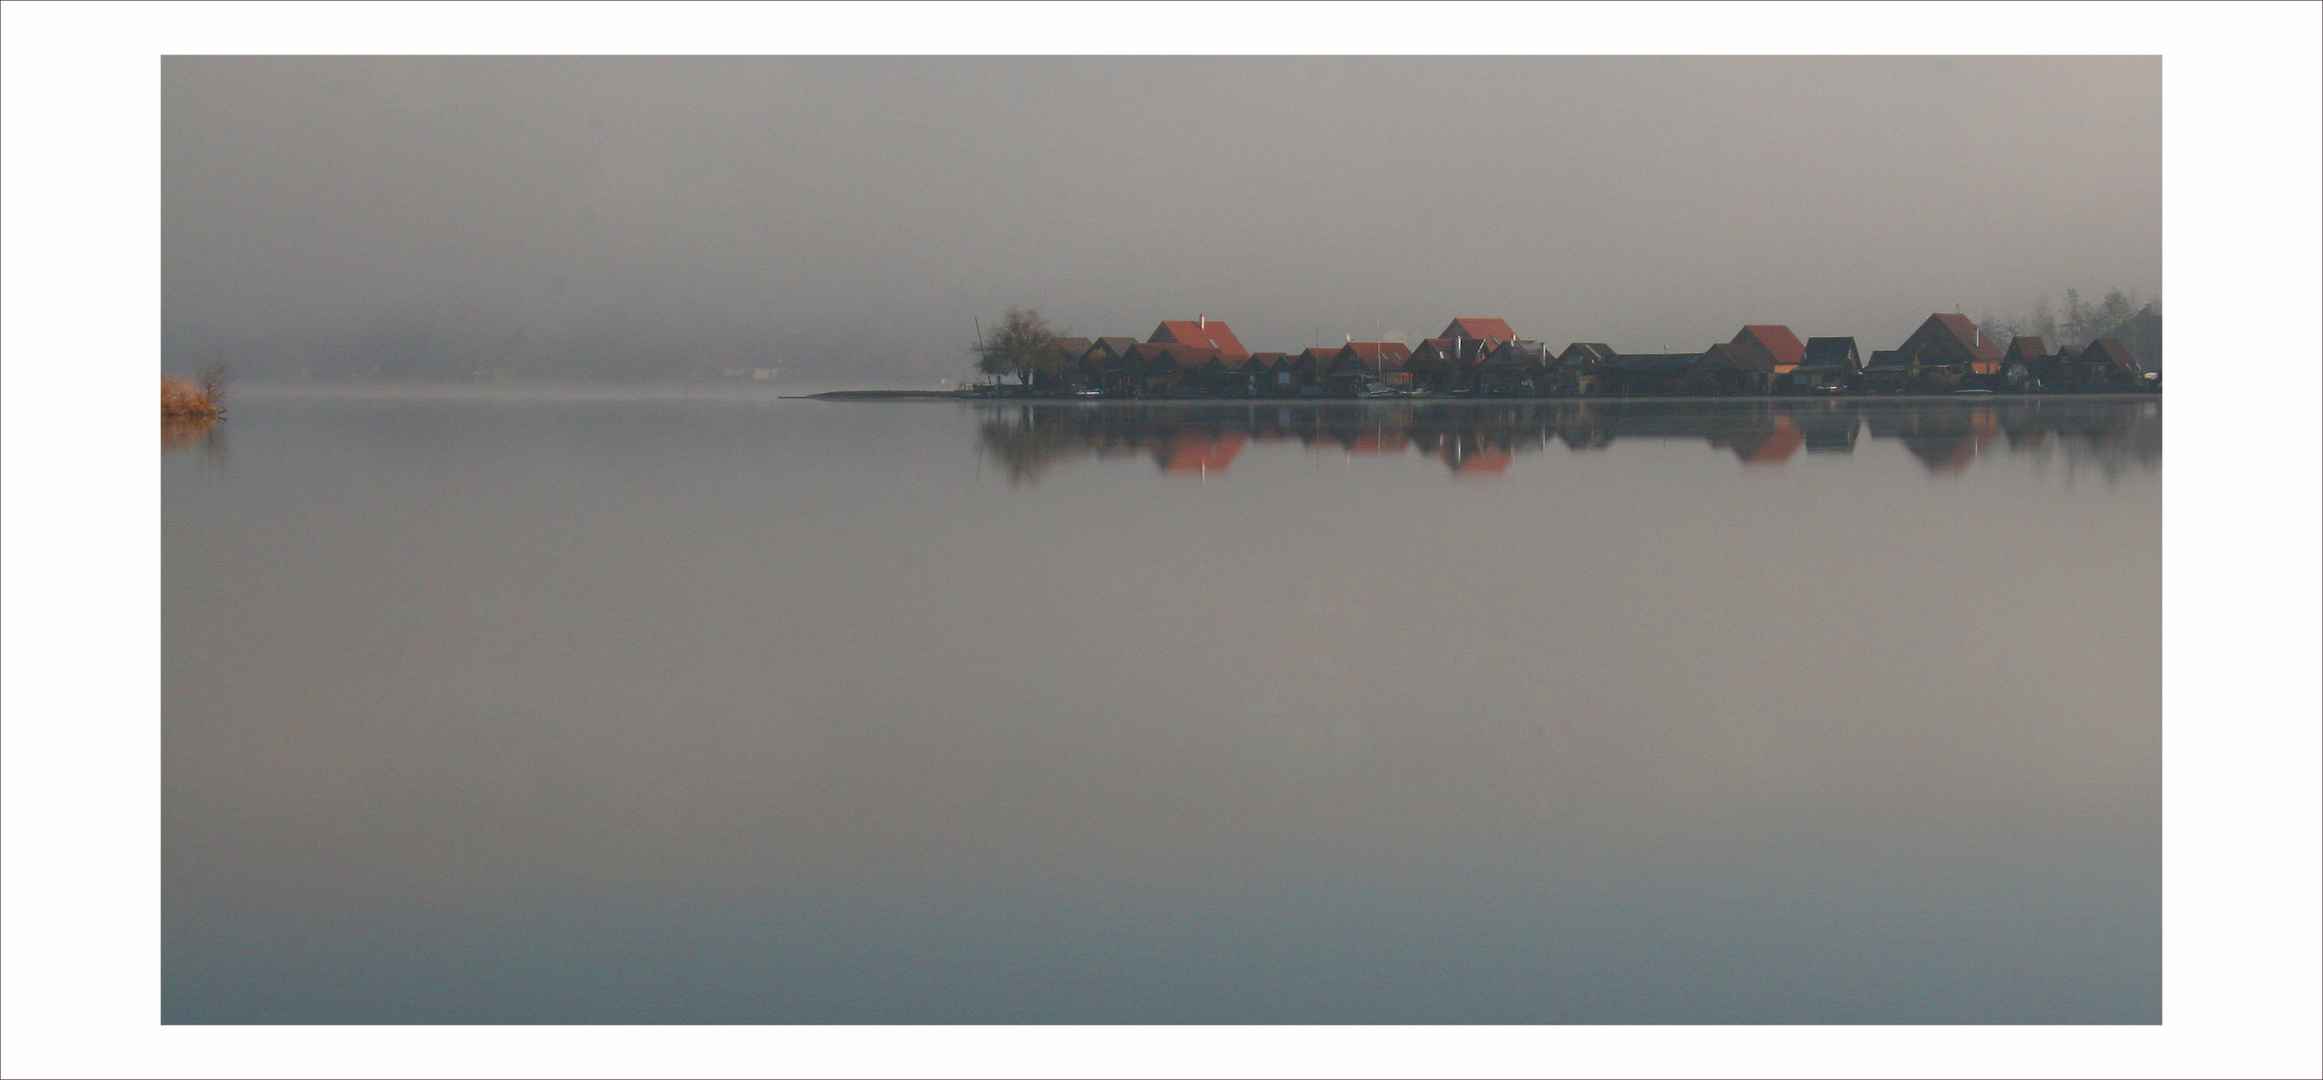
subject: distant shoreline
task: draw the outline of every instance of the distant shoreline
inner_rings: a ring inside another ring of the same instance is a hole
[[[1771,395],[1588,395],[1471,397],[1467,396],[1435,396],[1407,398],[1289,397],[1129,398],[1023,397],[964,395],[946,391],[900,390],[845,390],[787,397],[783,400],[866,401],[903,400],[939,400],[1001,405],[1148,406],[1420,406],[1564,403],[1670,402],[1688,403],[1825,402],[1917,402],[1946,401],[1970,404],[1981,401],[2033,401],[2162,400],[2160,392],[1915,394],[1882,393]]]

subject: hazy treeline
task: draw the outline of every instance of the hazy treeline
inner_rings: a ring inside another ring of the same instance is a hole
[[[2066,289],[2063,305],[2055,305],[2047,294],[2038,296],[2020,312],[1985,313],[1978,324],[1987,336],[2005,345],[2013,336],[2030,335],[2042,337],[2053,347],[2061,344],[2078,350],[2099,337],[2109,336],[2137,315],[2144,303],[2135,291],[2113,288],[2100,300],[2093,303],[2084,299],[2078,289]],[[2158,314],[2160,303],[2158,297],[2152,302]]]
[[[331,331],[303,335],[239,334],[164,326],[163,369],[190,372],[203,365],[225,363],[239,379],[287,380],[474,382],[544,380],[623,381],[693,381],[748,378],[764,369],[786,382],[868,377],[922,385],[951,372],[947,361],[912,358],[902,341],[878,330],[840,324],[776,329],[742,318],[713,315],[689,317],[608,304],[569,320],[546,321],[485,304],[406,302]]]

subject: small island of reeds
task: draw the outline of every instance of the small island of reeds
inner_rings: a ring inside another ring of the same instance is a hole
[[[225,415],[224,404],[225,374],[222,366],[212,365],[201,370],[193,381],[177,376],[163,376],[161,391],[161,418],[165,445],[180,444],[203,432]]]

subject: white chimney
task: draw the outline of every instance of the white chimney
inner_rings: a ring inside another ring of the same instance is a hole
[[[1198,315],[1198,326],[1201,328],[1206,329],[1206,314]]]

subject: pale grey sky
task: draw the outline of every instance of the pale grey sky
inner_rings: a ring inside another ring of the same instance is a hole
[[[1932,310],[2018,310],[2039,293],[2161,292],[2160,59],[2152,57],[1870,58],[326,58],[171,58],[163,77],[165,363],[223,346],[260,370],[366,350],[471,354],[537,367],[581,357],[629,372],[699,362],[753,362],[839,375],[913,366],[965,371],[971,319],[1024,303],[1082,334],[1147,334],[1162,318],[1223,317],[1254,350],[1437,331],[1453,315],[1505,316],[1528,338],[1606,341],[1628,351],[1702,347],[1759,320],[1890,348]]]

